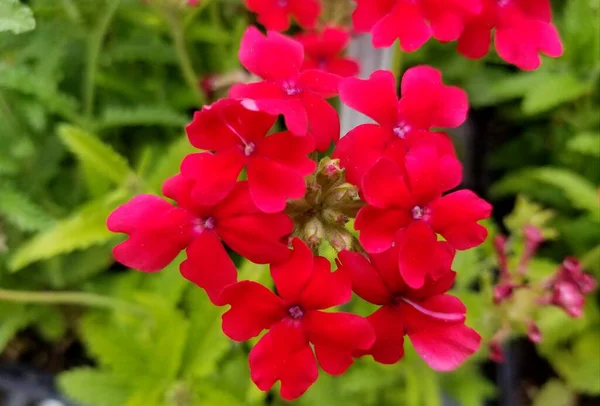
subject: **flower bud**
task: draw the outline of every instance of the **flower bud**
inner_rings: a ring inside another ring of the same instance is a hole
[[[340,163],[339,159],[332,159],[328,157],[324,157],[319,163],[317,171],[317,182],[324,186],[341,179],[344,175],[344,170],[340,167]]]
[[[583,307],[585,302],[585,298],[576,285],[573,284],[566,281],[558,281],[554,286],[554,290],[552,296],[552,304],[562,308],[569,316],[576,318],[582,317]]]
[[[342,225],[348,222],[349,218],[344,214],[334,209],[328,208],[327,208],[323,210],[321,214],[325,222],[331,224],[342,224]]]
[[[542,336],[541,332],[536,324],[532,320],[528,320],[527,325],[527,333],[528,337],[531,342],[536,344],[540,342],[541,342]]]
[[[496,252],[500,274],[502,279],[510,279],[510,274],[508,270],[507,249],[507,240],[506,236],[502,235],[496,235],[493,241],[494,248]]]
[[[536,227],[532,225],[526,225],[523,230],[525,241],[525,248],[519,264],[518,270],[520,274],[525,274],[527,270],[527,266],[537,251],[540,245],[544,240],[544,238],[540,230]]]
[[[488,345],[489,349],[489,356],[491,360],[497,363],[501,363],[505,361],[504,353],[501,342],[497,339],[493,339]]]
[[[321,221],[316,218],[312,218],[304,225],[302,239],[306,242],[308,246],[312,249],[318,248],[321,244],[325,235],[325,230],[324,226]]]
[[[344,228],[339,228],[331,228],[327,230],[327,238],[332,247],[338,252],[352,249],[354,242],[354,237],[349,231]]]
[[[357,187],[349,183],[344,183],[330,190],[325,199],[325,203],[330,206],[334,206],[339,207],[347,204],[356,202],[359,198],[358,195],[358,191]]]
[[[499,304],[505,300],[511,297],[516,286],[511,282],[507,282],[505,283],[500,283],[495,286],[493,292],[493,298],[494,304]]]

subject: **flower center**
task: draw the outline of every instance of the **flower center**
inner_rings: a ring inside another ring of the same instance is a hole
[[[404,122],[400,122],[397,126],[393,128],[393,131],[396,136],[402,139],[406,139],[406,134],[412,130],[412,127]]]
[[[428,212],[427,208],[426,208],[419,206],[415,206],[412,210],[412,215],[413,219],[417,220],[421,220],[422,219],[429,213],[426,212]]]
[[[304,313],[303,309],[300,306],[296,305],[291,307],[290,307],[288,311],[289,315],[292,319],[297,320],[303,317]]]
[[[215,220],[212,216],[204,219],[197,219],[194,223],[194,230],[199,233],[203,232],[205,230],[211,230],[215,228]]]
[[[244,148],[244,155],[247,157],[251,155],[255,150],[255,144],[251,142],[250,142],[246,144]]]
[[[293,96],[297,95],[301,92],[300,88],[293,83],[289,82],[284,82],[282,86],[284,90],[288,96]]]

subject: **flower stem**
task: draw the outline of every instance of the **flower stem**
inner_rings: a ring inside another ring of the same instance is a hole
[[[188,52],[186,47],[184,29],[184,23],[175,15],[175,11],[168,9],[164,9],[164,15],[169,25],[171,32],[180,69],[187,84],[193,93],[199,105],[203,105],[206,101],[204,96],[198,85],[198,78],[196,72],[195,72]]]
[[[113,298],[92,293],[82,292],[57,291],[45,292],[23,291],[0,289],[0,301],[14,302],[19,303],[54,304],[69,304],[85,306],[109,308],[115,310],[141,313],[142,309],[135,305]]]
[[[102,45],[112,19],[119,5],[120,0],[108,0],[108,4],[104,12],[100,17],[98,24],[90,36],[87,50],[86,67],[84,79],[83,93],[84,111],[85,118],[89,120],[93,113],[95,90],[95,79],[97,71],[98,60]]]
[[[404,53],[399,42],[393,49],[392,64],[392,71],[393,73],[397,78],[401,78],[402,74],[403,62],[403,57]]]

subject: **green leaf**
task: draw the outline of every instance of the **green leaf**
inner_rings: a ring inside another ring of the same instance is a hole
[[[155,190],[160,191],[163,182],[168,178],[178,173],[183,158],[187,155],[194,152],[199,152],[189,142],[187,136],[182,136],[173,142],[161,156],[160,160],[155,164],[155,169],[147,179],[147,183]]]
[[[538,82],[536,86],[530,88],[523,99],[522,108],[523,113],[527,115],[536,115],[550,110],[564,103],[576,100],[592,90],[590,84],[582,82],[570,73],[550,75],[543,81]]]
[[[88,165],[102,175],[116,183],[119,184],[128,178],[133,172],[129,166],[125,158],[118,154],[108,145],[104,143],[94,136],[77,127],[65,124],[59,126],[58,130],[58,134],[60,138],[70,151],[76,155],[78,159]]]
[[[117,206],[125,201],[130,195],[126,192],[119,190],[101,198],[87,203],[78,209],[70,216],[57,222],[50,228],[38,234],[20,246],[14,253],[7,264],[12,271],[17,271],[34,262],[88,247],[108,242],[116,236],[106,228],[106,220],[108,216]]]
[[[54,219],[26,195],[17,190],[13,185],[6,183],[0,183],[0,214],[13,224],[23,231],[35,231],[47,228],[54,223]]]
[[[555,406],[576,406],[576,397],[575,393],[559,380],[555,379],[552,379],[546,383],[534,397],[532,406],[546,406],[550,405]]]
[[[31,314],[24,305],[18,304],[8,304],[0,303],[0,320],[3,320],[0,324],[0,353],[3,352],[4,348],[17,332],[26,327],[31,322]]]
[[[177,127],[183,127],[190,121],[188,117],[174,110],[167,106],[159,105],[138,105],[132,108],[124,107],[117,107],[111,106],[104,110],[98,124],[101,129],[130,126],[154,126]]]
[[[18,34],[29,31],[34,29],[36,25],[31,9],[24,5],[20,4],[19,0],[0,0],[0,32],[5,31],[10,31],[16,34]]]
[[[82,367],[69,370],[60,374],[58,378],[58,385],[61,391],[65,393],[69,398],[82,404],[92,406],[107,406],[124,405],[131,391],[130,385],[119,379],[115,375],[102,371],[87,367]]]
[[[557,349],[557,353],[550,358],[551,363],[557,371],[567,382],[570,387],[576,391],[595,396],[600,394],[600,345],[600,332],[594,331],[589,331],[577,338],[570,351]]]
[[[583,155],[587,155],[595,157],[600,157],[600,133],[594,132],[584,132],[577,135],[570,139],[567,144],[567,148],[575,152],[579,153]]]
[[[563,168],[553,167],[543,167],[526,169],[510,174],[492,186],[490,194],[495,197],[500,197],[520,192],[527,193],[532,180],[538,182],[551,185],[561,190],[566,198],[569,200],[573,207],[586,211],[595,218],[600,218],[600,205],[598,199],[598,192],[596,186],[585,178],[574,172]]]

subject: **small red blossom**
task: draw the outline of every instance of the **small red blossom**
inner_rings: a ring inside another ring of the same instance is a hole
[[[377,47],[390,47],[397,38],[403,50],[410,52],[418,49],[432,37],[444,42],[457,40],[461,34],[468,19],[481,11],[481,0],[357,0],[358,5],[352,17],[355,29],[360,32],[371,32],[373,45]]]
[[[286,31],[290,26],[290,21],[292,17],[297,21],[298,25],[305,29],[313,29],[321,12],[320,0],[245,0],[246,7],[251,11],[258,15],[258,21],[269,30],[280,31]]]
[[[275,115],[282,114],[289,131],[298,136],[313,136],[317,150],[324,151],[328,149],[332,141],[336,142],[339,138],[340,124],[337,112],[324,98],[337,95],[340,77],[320,70],[312,69],[300,71],[304,58],[304,52],[302,44],[290,38],[275,32],[269,32],[265,38],[255,27],[251,27],[245,32],[241,45],[239,56],[242,65],[251,72],[264,79],[260,82],[234,85],[230,91],[230,97],[244,99],[243,103],[246,108]]]
[[[348,313],[320,311],[348,302],[351,298],[351,281],[348,274],[342,271],[331,273],[329,261],[322,257],[314,257],[307,244],[296,238],[293,242],[294,252],[286,261],[271,265],[271,272],[278,294],[255,282],[245,280],[223,290],[223,301],[232,306],[223,316],[223,332],[235,341],[244,341],[256,336],[264,330],[269,330],[250,351],[249,361],[252,380],[261,390],[268,391],[278,379],[281,383],[281,397],[290,400],[302,395],[317,379],[318,373],[316,358],[325,372],[335,375],[344,373],[353,362],[352,354],[358,350],[369,350],[375,339],[373,329],[365,318]]]
[[[197,174],[203,177],[203,182],[199,182],[193,190],[192,195],[198,205],[214,205],[225,197],[234,187],[242,169],[246,167],[249,193],[255,205],[264,212],[273,213],[284,211],[287,199],[298,199],[304,196],[306,187],[304,177],[315,170],[317,164],[306,155],[313,151],[313,140],[309,137],[297,137],[288,132],[282,132],[267,136],[269,130],[277,118],[261,112],[250,111],[243,107],[240,101],[229,99],[223,99],[210,106],[206,106],[200,111],[195,113],[193,121],[186,128],[191,144],[197,148],[212,151],[190,155],[183,162],[182,171],[192,177]]]
[[[334,152],[334,158],[339,158],[342,166],[346,169],[346,179],[361,188],[362,177],[370,167],[390,149],[404,148],[408,149],[422,143],[434,144],[442,154],[454,154],[454,148],[451,140],[445,133],[431,132],[432,128],[451,128],[459,126],[466,120],[468,108],[467,94],[460,88],[443,85],[440,71],[428,66],[418,66],[407,70],[403,76],[401,84],[401,99],[397,98],[395,76],[389,71],[376,71],[366,80],[347,78],[340,83],[340,98],[343,103],[375,120],[378,124],[364,124],[355,128],[339,141]]]
[[[341,55],[347,46],[350,40],[350,34],[344,29],[331,26],[326,28],[321,32],[313,32],[301,33],[294,38],[303,45],[305,54],[304,61],[302,65],[302,70],[313,69],[319,69],[343,77],[356,76],[359,72],[359,64],[354,60]]]
[[[355,293],[365,300],[381,307],[368,317],[375,331],[376,341],[369,350],[358,352],[360,354],[371,354],[376,361],[390,365],[400,360],[404,354],[404,335],[408,336],[417,352],[431,368],[441,371],[448,371],[456,368],[479,348],[481,338],[476,332],[464,324],[466,309],[460,300],[446,293],[454,283],[455,273],[448,268],[445,274],[434,282],[430,279],[419,289],[413,289],[401,278],[396,258],[398,252],[391,250],[383,254],[371,255],[370,262],[361,254],[343,250],[339,255],[339,269],[349,272],[352,277],[352,286]]]
[[[398,259],[400,272],[408,285],[420,289],[429,274],[434,280],[450,266],[453,256],[453,249],[465,250],[481,244],[487,238],[487,229],[477,222],[490,216],[492,208],[490,204],[478,197],[471,190],[460,190],[444,195],[443,193],[457,186],[461,180],[460,164],[453,155],[439,155],[434,147],[429,145],[421,145],[411,149],[408,153],[399,153],[392,159],[384,156],[364,175],[362,192],[367,205],[361,208],[356,217],[355,228],[360,231],[359,239],[363,248],[369,253],[381,253],[396,245],[399,254]],[[439,244],[436,233],[442,235],[448,243]]]
[[[577,259],[573,258],[566,258],[563,262],[559,270],[552,283],[551,304],[561,307],[566,313],[575,318],[581,317],[585,303],[585,294],[592,292],[596,286],[596,282],[592,276],[583,272],[583,268]]]
[[[198,205],[191,196],[195,181],[178,174],[164,183],[163,190],[164,195],[176,201],[179,206],[174,206],[155,195],[140,195],[115,210],[109,217],[107,223],[109,230],[128,234],[130,238],[115,247],[113,252],[115,259],[126,266],[146,272],[159,271],[175,259],[182,250],[186,249],[187,259],[179,266],[183,276],[205,290],[214,304],[223,304],[219,297],[223,287],[236,282],[237,274],[235,266],[224,247],[223,242],[234,251],[257,263],[267,263],[284,260],[290,255],[290,251],[280,240],[291,233],[293,226],[292,220],[283,213],[267,214],[262,212],[253,204],[246,182],[238,182],[231,192],[224,200],[213,206]]]
[[[488,54],[492,30],[494,33],[494,41],[496,50],[501,58],[524,70],[533,70],[538,68],[541,62],[539,53],[554,57],[562,56],[563,50],[557,30],[551,22],[551,9],[549,0],[482,0],[483,6],[482,12],[469,18],[464,30],[460,36],[458,44],[458,51],[465,56],[474,59],[480,58]]]

